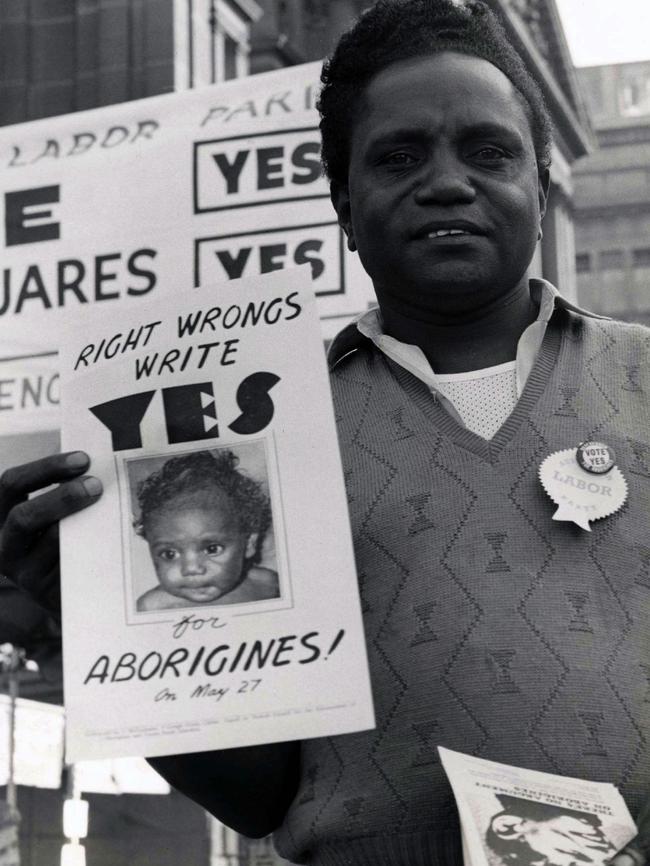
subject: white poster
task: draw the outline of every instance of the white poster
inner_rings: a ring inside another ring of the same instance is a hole
[[[370,728],[374,723],[348,515],[329,388],[309,267],[179,293],[114,314],[87,316],[68,331],[61,357],[64,450],[82,448],[92,455],[91,471],[101,479],[106,493],[98,503],[62,523],[64,670],[68,760],[186,752],[335,734]]]
[[[63,766],[64,724],[64,712],[62,707],[42,702],[19,698],[16,703],[14,738],[14,780],[16,784],[47,789],[58,789],[61,784],[61,775]],[[0,772],[0,785],[7,785],[9,771],[9,748],[10,698],[6,695],[0,695]]]
[[[126,794],[140,794],[165,795],[170,793],[170,786],[141,756],[108,760],[81,761],[74,764],[74,777],[75,789],[83,793],[96,793],[117,795]]]
[[[58,350],[64,321],[82,311],[96,308],[108,315],[114,309],[133,309],[140,301],[157,299],[181,286],[193,287],[310,264],[324,336],[330,337],[373,298],[371,285],[356,256],[347,251],[319,165],[320,140],[315,102],[318,94],[320,63],[311,63],[221,84],[2,128],[0,134],[0,435],[3,439],[0,469],[56,449],[59,402]]]
[[[460,816],[465,866],[528,866],[532,863],[544,863],[568,866],[579,863],[603,866],[638,834],[634,822],[621,795],[614,785],[572,778],[515,767],[459,753],[438,746],[442,763],[452,787]]]

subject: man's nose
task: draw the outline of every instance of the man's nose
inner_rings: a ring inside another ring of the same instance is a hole
[[[181,572],[183,576],[188,576],[205,573],[205,566],[201,554],[196,551],[184,551],[181,557]]]
[[[444,151],[439,151],[430,156],[423,166],[420,181],[415,192],[415,199],[418,204],[438,203],[442,204],[471,203],[476,197],[476,191],[469,176],[468,167],[457,155]]]

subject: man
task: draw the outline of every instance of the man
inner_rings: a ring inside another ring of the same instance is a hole
[[[647,330],[609,323],[576,311],[547,284],[526,277],[541,229],[549,182],[550,126],[539,90],[486,6],[478,0],[379,0],[341,42],[324,72],[321,104],[324,159],[340,224],[374,282],[379,308],[342,333],[332,346],[332,385],[346,474],[377,717],[377,730],[329,739],[154,760],[162,774],[226,823],[252,836],[276,830],[276,844],[290,860],[322,866],[455,866],[462,862],[457,812],[434,747],[438,744],[514,765],[615,782],[637,816],[647,796],[650,768],[645,739],[650,712],[643,664],[650,665],[643,615],[646,589],[638,581],[638,546],[648,539],[649,489],[641,457],[648,441],[650,380],[626,389],[625,369],[633,364],[647,376]],[[2,571],[31,594],[41,593],[56,565],[55,521],[95,500],[100,493],[84,455],[64,455],[11,470],[0,485],[0,513],[5,518],[0,559]],[[629,488],[628,503],[589,534],[568,523],[553,523],[554,507],[537,478],[545,457],[596,437],[615,450]],[[574,599],[580,600],[587,628],[573,627]],[[55,481],[62,485],[25,503],[25,495]],[[643,855],[630,849],[617,866],[644,862]]]

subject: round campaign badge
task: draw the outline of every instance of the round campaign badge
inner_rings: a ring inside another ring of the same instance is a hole
[[[605,443],[594,441],[587,441],[578,446],[577,453],[577,461],[580,466],[589,473],[599,475],[608,473],[614,467],[616,459],[613,449]]]
[[[578,449],[573,448],[551,454],[542,462],[539,471],[540,480],[546,492],[558,507],[552,520],[572,522],[590,532],[590,522],[601,519],[617,512],[624,504],[628,495],[627,482],[618,467],[612,465],[602,469],[613,456],[612,450],[598,443],[586,443]],[[586,450],[584,459],[597,460],[598,470],[584,469],[580,461],[580,449]],[[601,453],[601,449],[607,450],[607,455]]]

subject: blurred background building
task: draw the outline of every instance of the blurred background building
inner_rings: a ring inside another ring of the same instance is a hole
[[[322,58],[357,14],[370,4],[365,0],[27,0],[2,0],[0,7],[0,124],[15,123],[209,84],[262,71]],[[577,81],[554,0],[489,0],[543,87],[557,129],[557,144],[554,152],[551,195],[537,270],[559,285],[567,296],[575,298],[574,238],[572,215],[573,184],[570,165],[590,149],[589,123],[580,98]]]
[[[574,167],[575,188],[576,264],[579,298],[585,307],[617,318],[650,324],[650,61],[606,66],[585,67],[577,71],[595,131],[598,147]]]
[[[0,0],[0,126],[206,85],[324,57],[355,16],[370,4],[365,0]],[[543,88],[556,128],[549,207],[535,269],[560,287],[565,295],[593,308],[620,316],[650,319],[644,280],[650,269],[650,127],[650,63],[574,70],[554,0],[489,0]],[[88,866],[275,866],[279,863],[267,840],[251,844],[220,825],[180,795],[154,796],[124,793],[91,795],[90,835],[86,843]],[[22,814],[21,853],[23,866],[50,866],[57,863],[62,840],[61,813],[63,793],[20,787],[19,806]],[[27,697],[55,703],[62,700],[60,679],[47,683],[38,674],[22,674],[21,691]],[[0,621],[11,621],[11,612],[1,608]],[[0,637],[20,641],[21,635],[7,635],[6,627]],[[596,136],[583,100],[585,92]]]

